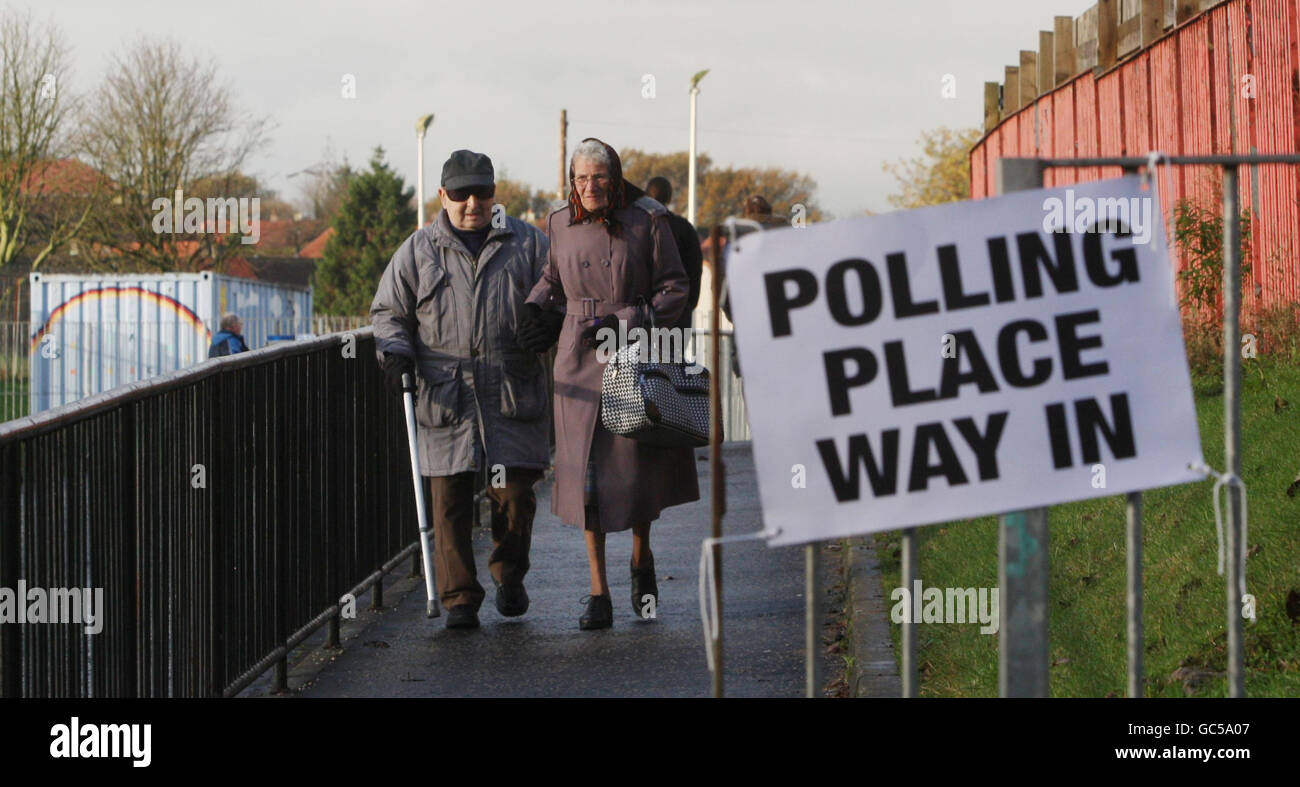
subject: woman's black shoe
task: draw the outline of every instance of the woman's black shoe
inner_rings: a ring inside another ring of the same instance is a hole
[[[633,564],[631,568],[631,593],[632,607],[638,618],[645,619],[652,619],[656,617],[658,593],[653,559],[646,566],[639,568]]]
[[[580,618],[579,626],[581,630],[592,630],[612,627],[613,621],[612,602],[609,594],[588,596],[586,600],[586,609]]]

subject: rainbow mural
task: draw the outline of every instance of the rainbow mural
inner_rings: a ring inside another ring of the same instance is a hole
[[[29,354],[34,354],[37,350],[42,338],[51,331],[52,327],[63,318],[66,312],[75,307],[102,300],[126,297],[138,298],[142,303],[154,303],[161,309],[175,313],[183,322],[191,325],[204,341],[210,343],[211,339],[211,331],[192,310],[172,297],[138,287],[105,287],[86,290],[74,296],[54,309],[31,338]]]

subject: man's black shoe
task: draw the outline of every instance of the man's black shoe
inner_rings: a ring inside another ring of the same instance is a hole
[[[522,584],[503,585],[496,582],[495,604],[498,611],[504,617],[516,617],[525,614],[529,606],[529,598],[527,592]]]
[[[446,629],[473,629],[479,627],[479,621],[476,610],[468,605],[458,605],[447,609]]]

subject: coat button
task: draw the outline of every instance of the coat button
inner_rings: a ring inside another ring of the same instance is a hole
[[[588,261],[583,261],[583,263],[582,263],[584,268],[590,267],[590,262]]]
[[[611,263],[610,260],[607,259],[602,261],[602,265],[605,267],[609,267]]]

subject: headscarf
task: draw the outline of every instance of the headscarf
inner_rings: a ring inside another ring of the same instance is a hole
[[[584,208],[574,180],[574,163],[571,159],[568,175],[570,184],[570,193],[568,199],[570,214],[570,225],[581,222],[589,218],[602,223],[611,236],[617,237],[621,236],[621,227],[613,214],[616,210],[631,204],[641,197],[646,195],[642,189],[624,180],[619,156],[613,147],[595,137],[583,139],[582,144],[593,140],[603,146],[609,158],[609,175],[610,181],[608,187],[609,201],[605,208],[595,211],[590,211]]]

